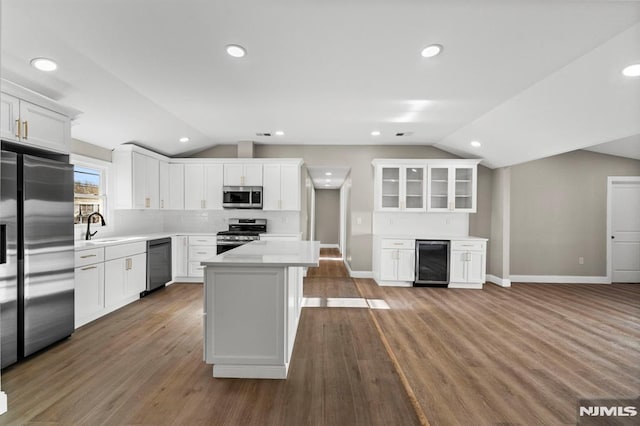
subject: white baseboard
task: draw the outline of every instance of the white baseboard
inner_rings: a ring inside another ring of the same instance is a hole
[[[176,277],[175,279],[171,281],[171,284],[176,283],[203,283],[205,278],[201,277]]]
[[[353,271],[346,260],[342,260],[351,278],[373,278],[373,272],[371,271]]]
[[[266,379],[286,379],[288,372],[288,364],[282,365],[272,365],[267,366],[263,365],[235,365],[213,364],[213,377],[222,378],[243,378]]]
[[[447,287],[447,288],[452,289],[480,289],[480,291],[483,287],[483,283],[452,283],[450,282]]]
[[[321,248],[339,248],[339,245],[337,244],[322,244],[321,242],[320,247]]]
[[[486,281],[499,286],[507,288],[507,287],[511,287],[511,284],[512,280],[507,278],[501,278],[491,274],[487,274],[486,277]]]
[[[413,287],[413,283],[412,282],[400,281],[376,281],[376,283],[380,286],[401,287]]]
[[[511,282],[534,283],[564,283],[587,284],[611,284],[611,280],[605,276],[566,276],[544,275],[511,275],[510,278]]]
[[[0,414],[7,412],[7,396],[5,392],[1,390],[0,395]]]

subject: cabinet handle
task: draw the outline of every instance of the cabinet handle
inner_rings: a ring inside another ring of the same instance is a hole
[[[96,257],[96,254],[91,254],[87,255],[84,255],[80,256],[80,258],[85,259],[85,258]]]
[[[129,258],[128,257],[125,261],[125,269],[128,270],[132,269],[132,260]]]
[[[160,200],[160,208],[164,208],[164,200]]]
[[[206,201],[205,200],[201,200],[201,208],[204,209],[205,209],[206,205]]]
[[[393,245],[399,246],[403,245],[403,243],[393,243]]]
[[[15,136],[19,138],[20,140],[21,134],[21,124],[19,119],[15,120],[15,126],[16,130]]]
[[[148,197],[146,198],[145,199],[145,206],[146,208],[150,208],[151,199]]]
[[[241,176],[241,186],[244,186],[245,178],[244,176]]]
[[[205,255],[208,253],[206,252],[196,252],[197,254],[201,254]]]
[[[23,123],[24,129],[24,133],[23,137],[25,140],[28,139],[28,121],[24,121]]]
[[[97,266],[91,266],[82,268],[80,269],[83,271],[94,269],[97,269]]]

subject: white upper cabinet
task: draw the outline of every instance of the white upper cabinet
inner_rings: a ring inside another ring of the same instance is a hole
[[[70,149],[70,120],[68,116],[7,94],[3,93],[0,108],[0,134],[3,139],[26,145],[64,153],[68,153]]]
[[[184,209],[184,164],[178,164],[168,163],[164,161],[160,161],[159,166],[159,184],[160,188],[159,205],[159,209],[166,209],[179,210]]]
[[[375,211],[402,212],[458,212],[471,213],[476,212],[477,172],[477,164],[482,160],[472,159],[423,159],[419,160],[403,159],[379,159],[372,162],[375,167],[375,178],[374,193]]]
[[[19,141],[19,129],[20,125],[19,118],[20,117],[19,108],[20,103],[19,99],[3,93],[0,99],[0,137],[4,140]]]
[[[466,212],[471,213],[476,212],[477,172],[477,165],[457,165],[439,165],[429,166],[428,171],[428,203],[427,210],[431,212]]]
[[[423,165],[387,165],[379,164],[376,169],[376,209],[380,211],[426,211],[425,200],[426,167]]]
[[[222,210],[223,164],[184,164],[184,208],[190,210]]]
[[[229,163],[224,165],[224,186],[263,186],[263,168],[262,164],[256,163]]]
[[[133,171],[133,198],[132,200],[134,209],[159,209],[159,160],[134,152],[133,155]]]
[[[158,209],[160,205],[160,161],[154,153],[145,154],[146,151],[136,147],[125,145],[114,150],[112,158],[115,171],[114,178],[116,189],[115,209]]]
[[[275,164],[268,163],[263,165],[263,210],[300,210],[300,194],[301,190],[300,183],[300,161],[293,164]]]

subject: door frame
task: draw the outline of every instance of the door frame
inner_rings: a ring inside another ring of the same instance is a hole
[[[607,202],[606,225],[606,258],[607,280],[608,284],[612,283],[612,242],[611,238],[612,226],[612,191],[615,184],[624,184],[635,183],[640,185],[640,176],[607,176]]]

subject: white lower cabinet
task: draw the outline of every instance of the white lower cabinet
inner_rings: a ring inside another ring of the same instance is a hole
[[[216,236],[188,236],[188,277],[202,282],[204,278],[204,268],[201,264],[202,261],[209,259],[217,255],[217,240]]]
[[[380,270],[380,281],[386,281],[413,282],[415,278],[415,240],[411,239],[383,239],[381,243]]]
[[[80,251],[76,252],[75,285],[74,311],[75,327],[77,328],[103,315],[104,305],[104,248],[99,248]]]
[[[145,290],[146,286],[146,254],[142,253],[105,262],[105,307],[120,307],[130,302],[130,299],[138,299],[141,292]]]
[[[75,324],[76,328],[107,314],[138,299],[141,292],[146,289],[146,241],[80,250],[75,252]]]
[[[188,276],[188,236],[174,236],[172,239],[172,267],[173,281],[179,281],[183,278]]]
[[[459,241],[451,240],[451,247],[450,272],[450,279],[449,288],[481,288],[486,279],[486,241]]]
[[[374,278],[379,285],[386,286],[411,286],[415,280],[416,255],[415,250],[415,239],[391,238],[374,239]],[[486,240],[469,237],[467,240],[450,240],[449,279],[449,288],[458,288],[481,289],[486,279]],[[430,239],[425,237],[420,239]]]

